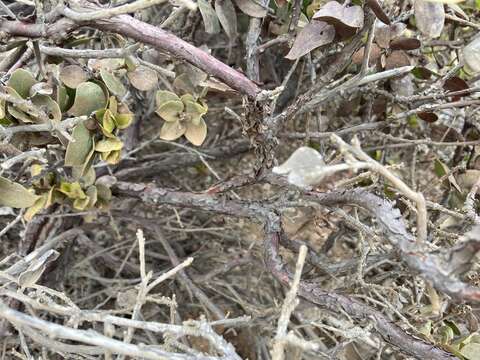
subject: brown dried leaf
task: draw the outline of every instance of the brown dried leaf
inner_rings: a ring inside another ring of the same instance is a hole
[[[388,25],[390,25],[390,20],[386,14],[385,13],[382,7],[379,3],[378,0],[367,0],[366,3],[370,8],[379,20]]]
[[[421,44],[421,43],[418,39],[405,37],[397,37],[390,42],[390,49],[395,50],[412,50],[420,48]]]
[[[378,45],[374,44],[373,43],[371,49],[370,53],[369,64],[371,66],[375,64],[377,62],[381,55],[381,51],[382,51]],[[352,63],[358,65],[362,64],[365,50],[365,47],[361,47],[357,52],[356,51],[352,57]]]
[[[456,76],[455,76],[446,80],[443,86],[444,89],[450,92],[465,90],[469,88],[469,85],[462,79]],[[469,94],[464,94],[466,95],[460,95],[453,98],[454,101],[459,101],[460,97],[468,95]]]
[[[415,15],[416,25],[419,30],[425,37],[430,38],[435,38],[440,36],[444,26],[445,18],[444,4],[423,0],[415,0],[414,5],[414,11]]]
[[[421,112],[417,113],[417,115],[419,118],[429,123],[432,123],[438,120],[438,116],[434,113],[430,112]]]
[[[313,20],[304,27],[296,37],[292,47],[289,52],[285,57],[291,60],[295,60],[308,53],[317,47],[331,43],[335,36],[335,31],[334,27],[322,21]]]
[[[331,1],[323,5],[321,9],[314,14],[313,19],[320,20],[325,22],[334,26],[337,34],[343,39],[354,35],[359,29],[363,27],[364,17],[363,9],[359,6],[344,7],[344,6],[335,1]]]
[[[407,66],[411,65],[410,62],[409,56],[404,52],[400,50],[396,50],[391,53],[386,59],[385,69],[388,70],[400,67]]]

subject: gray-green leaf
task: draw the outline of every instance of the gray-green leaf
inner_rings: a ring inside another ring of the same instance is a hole
[[[26,188],[19,184],[11,181],[3,177],[0,177],[0,206],[4,206],[16,208],[26,208],[32,206],[35,202],[38,197],[34,194],[28,191]]]

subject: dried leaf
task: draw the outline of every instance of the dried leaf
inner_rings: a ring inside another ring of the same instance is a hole
[[[272,169],[273,172],[280,175],[288,175],[288,181],[297,186],[303,187],[312,185],[318,180],[318,176],[311,177],[315,172],[316,176],[325,167],[325,163],[320,153],[314,149],[309,147],[300,147],[292,153],[292,155],[282,164]]]
[[[33,85],[37,83],[36,79],[33,76],[29,71],[19,68],[12,73],[7,83],[8,86],[13,89],[24,99],[28,97],[30,89]]]
[[[36,284],[39,279],[45,270],[48,264],[56,260],[60,254],[57,251],[50,249],[43,254],[32,262],[25,271],[20,274],[18,280],[18,284],[23,288],[30,287]]]
[[[469,85],[462,79],[456,76],[455,76],[446,80],[443,86],[443,88],[449,92],[454,92],[469,89]],[[465,95],[461,95],[453,97],[453,101],[457,101],[463,96],[469,95],[467,94],[463,94]]]
[[[470,191],[470,190],[475,183],[480,179],[480,170],[474,169],[467,169],[464,173],[460,174],[456,177],[458,182],[462,189],[466,191]]]
[[[401,67],[410,65],[410,59],[408,55],[404,52],[400,50],[396,50],[391,53],[386,59],[385,69],[387,69],[387,70]]]
[[[405,37],[397,37],[390,42],[390,49],[395,50],[414,50],[420,48],[421,44],[421,43],[418,39]]]
[[[417,115],[419,118],[429,123],[432,123],[438,120],[438,116],[435,113],[431,112],[421,112],[417,113]]]
[[[382,53],[382,51],[378,45],[374,44],[372,44],[371,51],[370,50],[369,65],[371,66],[375,64],[378,60],[380,57]],[[356,51],[352,57],[352,63],[358,65],[362,64],[365,50],[365,47],[361,47],[357,52]]]
[[[207,127],[205,122],[201,117],[198,122],[198,124],[194,124],[193,122],[188,123],[184,134],[188,141],[194,145],[196,146],[200,146],[204,141],[206,137],[207,133]]]
[[[39,197],[34,194],[28,191],[26,188],[19,184],[11,181],[5,178],[0,176],[0,206],[4,206],[16,208],[26,208],[32,206]]]
[[[415,0],[414,5],[414,11],[416,23],[417,27],[424,36],[428,38],[435,38],[440,36],[444,26],[445,18],[444,4],[423,0]]]
[[[335,36],[335,31],[334,27],[322,21],[313,20],[304,27],[296,37],[292,47],[289,52],[285,57],[291,60],[295,60],[308,53],[317,47],[331,43]]]
[[[463,50],[463,55],[466,66],[468,71],[475,74],[480,72],[480,36],[478,36],[465,47]]]
[[[127,72],[127,76],[132,86],[141,91],[149,91],[155,88],[158,84],[158,77],[157,72],[143,65],[138,65],[135,70]]]
[[[38,94],[39,95],[52,95],[53,93],[53,89],[51,85],[45,82],[40,82],[42,83],[37,83],[32,86],[29,91],[29,97],[33,97]]]
[[[385,13],[382,7],[379,3],[378,0],[367,0],[366,3],[370,8],[379,20],[388,25],[390,25],[390,20],[386,14]]]
[[[321,9],[314,14],[313,19],[323,21],[335,27],[336,34],[337,34],[343,39],[354,35],[359,29],[363,27],[364,19],[364,15],[362,7],[358,6],[354,6],[346,7],[335,1],[331,1],[324,5]]]
[[[125,59],[123,58],[108,58],[104,59],[90,59],[88,62],[88,67],[93,70],[99,71],[100,69],[104,69],[108,70],[113,71],[117,70],[125,66]]]
[[[124,96],[127,90],[120,80],[110,71],[106,69],[102,68],[100,71],[100,75],[105,85],[111,93],[121,98]]]
[[[82,67],[77,65],[70,65],[62,68],[59,75],[60,79],[66,86],[70,88],[75,89],[82,83],[86,82],[88,79],[88,74],[84,71]]]
[[[406,25],[403,23],[396,23],[389,26],[384,24],[380,22],[377,22],[375,28],[375,35],[374,39],[377,44],[382,48],[389,48],[391,40],[395,38],[400,36],[404,31],[406,29]]]
[[[268,11],[268,6],[264,6],[260,0],[234,0],[236,4],[242,12],[252,17],[262,18],[266,16]]]
[[[103,90],[98,84],[91,82],[86,82],[79,85],[76,90],[75,99],[72,108],[67,112],[74,116],[90,115],[90,114],[99,109],[104,108],[107,102],[107,99]]]
[[[197,2],[203,21],[205,28],[205,32],[209,34],[216,34],[220,32],[220,26],[217,15],[216,15],[215,11],[208,1],[204,0],[198,0]]]
[[[171,141],[175,140],[179,138],[185,133],[186,129],[186,127],[178,121],[174,121],[176,122],[165,122],[162,127],[160,133],[160,138],[164,140]]]
[[[215,0],[215,11],[222,26],[225,32],[231,41],[237,37],[237,19],[235,9],[231,0]]]
[[[72,136],[75,142],[69,142],[66,152],[65,159],[65,166],[81,166],[85,164],[89,159],[89,155],[93,147],[93,140],[92,135],[83,122],[77,124],[72,133]]]

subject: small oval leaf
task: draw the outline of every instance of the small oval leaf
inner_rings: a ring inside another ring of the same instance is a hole
[[[204,141],[206,137],[207,133],[207,127],[205,122],[201,117],[198,122],[198,124],[194,124],[193,122],[188,123],[186,129],[185,134],[184,134],[188,141],[194,145],[197,146],[201,146]]]
[[[15,208],[25,208],[33,206],[38,197],[34,194],[28,191],[26,188],[19,184],[11,181],[5,178],[0,176],[0,206],[5,206]]]
[[[78,116],[89,115],[95,111],[99,109],[104,108],[107,102],[107,99],[103,90],[98,84],[91,82],[86,82],[79,85],[76,91],[74,103],[72,107],[68,112],[70,114],[74,116]]]
[[[291,60],[295,60],[308,53],[317,47],[331,43],[335,36],[335,31],[334,27],[322,21],[313,20],[304,27],[296,37],[292,47],[289,52],[285,57]]]
[[[141,91],[149,91],[153,89],[157,86],[158,82],[158,77],[157,72],[145,66],[139,65],[134,70],[127,73],[128,78],[131,84],[137,89]]]
[[[62,68],[59,76],[61,81],[69,88],[75,89],[82,83],[86,82],[88,79],[88,75],[81,66],[75,65],[69,65]]]

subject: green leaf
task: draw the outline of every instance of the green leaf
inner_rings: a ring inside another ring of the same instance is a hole
[[[95,146],[95,151],[103,153],[108,152],[121,150],[123,146],[123,142],[117,138],[105,138],[97,143]]]
[[[105,152],[101,153],[101,156],[102,160],[103,160],[110,164],[117,164],[119,161],[121,152],[116,150],[115,151]]]
[[[28,208],[23,216],[26,221],[31,221],[32,218],[39,212],[46,207],[48,197],[48,193],[45,193],[36,200],[33,205]]]
[[[74,116],[78,116],[89,115],[93,112],[97,110],[105,107],[107,100],[105,94],[103,90],[99,85],[92,82],[86,82],[79,85],[76,91],[74,103],[72,107],[68,113]]]
[[[436,159],[435,158],[434,166],[434,170],[436,175],[440,178],[446,175],[449,171],[448,167],[442,162],[440,160]]]
[[[466,345],[459,352],[469,360],[477,360],[480,353],[480,343],[470,343]]]
[[[171,101],[181,101],[180,97],[178,97],[175,93],[168,91],[162,90],[160,90],[156,92],[156,102],[157,108],[164,104],[165,103]]]
[[[5,100],[1,99],[0,100],[0,119],[1,119],[5,118],[6,114],[5,107],[6,107]]]
[[[24,99],[28,97],[30,89],[37,81],[29,71],[28,71],[21,68],[16,70],[12,73],[7,85],[12,88]]]
[[[89,201],[87,207],[88,208],[93,208],[96,203],[98,199],[98,194],[97,187],[93,185],[92,185],[88,187],[86,193],[89,199]]]
[[[90,201],[89,197],[87,195],[86,197],[81,199],[79,198],[78,198],[73,201],[73,205],[74,209],[79,210],[81,211],[86,209]]]
[[[59,190],[61,192],[71,199],[85,199],[86,195],[82,189],[80,184],[77,182],[70,183],[66,182],[61,182]]]
[[[112,133],[115,128],[115,124],[114,117],[112,113],[108,108],[104,113],[103,116],[102,125],[104,130],[109,133]]]
[[[55,122],[60,122],[62,118],[62,113],[60,108],[56,101],[49,97],[49,96],[37,94],[32,99],[33,104],[45,113],[49,119]]]
[[[112,196],[112,194],[110,188],[103,184],[99,183],[98,183],[95,185],[97,189],[97,197],[104,202],[108,202],[111,200]]]
[[[204,141],[206,137],[207,133],[207,127],[204,120],[200,118],[199,120],[199,124],[197,125],[192,122],[187,124],[186,130],[184,134],[188,141],[190,141],[193,145],[198,146],[200,146]]]
[[[203,115],[207,113],[208,109],[207,107],[200,104],[195,101],[188,100],[189,98],[185,94],[182,98],[183,103],[184,101],[185,106],[185,110],[190,119],[195,125],[199,125],[200,123],[200,119],[201,119]]]
[[[180,120],[180,116],[184,109],[184,105],[183,102],[179,101],[168,101],[164,103],[156,110],[156,113],[166,121],[169,122],[176,122]]]
[[[17,107],[10,104],[8,106],[8,113],[14,118],[24,123],[33,123],[34,121],[34,119],[23,111],[17,108]]]
[[[120,98],[124,96],[127,90],[120,80],[111,72],[109,70],[102,68],[100,71],[100,75],[102,79],[109,91]]]
[[[110,96],[108,105],[108,109],[111,111],[114,116],[116,116],[118,112],[118,103],[115,97],[116,96]]]
[[[72,104],[71,103],[71,99],[68,93],[67,88],[63,85],[59,85],[57,88],[56,99],[59,106],[62,112],[63,112],[67,111]]]
[[[165,122],[162,127],[160,133],[160,138],[164,140],[170,141],[175,140],[179,138],[185,133],[186,129],[186,127],[178,121],[174,122]]]
[[[85,164],[89,159],[89,155],[92,149],[93,145],[93,140],[92,135],[83,122],[77,124],[73,131],[72,136],[75,142],[69,142],[66,152],[65,159],[65,166],[81,166]]]
[[[134,115],[131,113],[126,113],[124,114],[118,114],[114,119],[116,124],[119,129],[124,129],[131,125],[132,120],[133,122]]]
[[[33,206],[38,197],[34,194],[28,191],[26,188],[19,184],[11,181],[5,178],[0,176],[0,206],[5,206],[15,208],[25,208]]]

